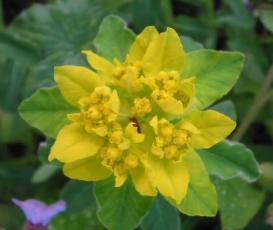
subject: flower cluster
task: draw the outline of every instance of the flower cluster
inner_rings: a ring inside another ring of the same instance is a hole
[[[198,75],[185,79],[182,74],[185,63],[185,54],[179,37],[173,29],[169,28],[164,32],[160,33],[153,27],[147,27],[136,38],[124,62],[118,59],[108,60],[91,51],[83,51],[92,69],[79,66],[66,66],[56,67],[54,71],[54,78],[65,100],[76,108],[78,112],[66,115],[71,123],[64,127],[59,133],[49,155],[49,160],[56,159],[64,163],[64,174],[71,178],[88,181],[100,181],[114,174],[116,187],[122,186],[129,176],[139,194],[147,196],[155,196],[157,192],[179,204],[186,195],[190,179],[189,170],[193,170],[183,159],[193,153],[194,149],[208,148],[225,138],[235,128],[235,122],[222,114],[212,110],[202,111],[197,108],[194,82]],[[220,125],[222,129],[217,129]]]

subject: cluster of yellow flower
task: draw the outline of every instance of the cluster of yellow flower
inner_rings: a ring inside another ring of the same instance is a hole
[[[107,60],[91,51],[83,51],[87,58],[88,62],[95,71],[88,68],[77,66],[64,66],[55,68],[54,78],[64,98],[71,104],[78,108],[78,113],[68,114],[68,119],[72,122],[60,131],[49,156],[50,160],[57,159],[64,163],[64,173],[71,178],[89,181],[96,181],[105,179],[113,174],[115,178],[115,186],[122,186],[129,175],[136,189],[140,194],[148,196],[155,196],[158,191],[163,195],[179,204],[186,194],[190,178],[189,170],[195,170],[191,168],[182,160],[187,154],[195,154],[193,148],[208,148],[225,138],[235,128],[235,122],[222,114],[212,110],[202,111],[197,108],[195,103],[198,99],[195,95],[194,79],[199,76],[184,79],[182,73],[185,61],[185,54],[179,37],[173,29],[169,28],[161,34],[153,27],[146,27],[142,33],[137,36],[124,62],[116,59],[111,61]],[[216,128],[221,125],[221,129]]]

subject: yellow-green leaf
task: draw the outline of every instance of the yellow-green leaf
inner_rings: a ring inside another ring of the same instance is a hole
[[[189,78],[194,76],[196,77],[195,84],[196,88],[197,104],[199,108],[205,108],[210,105],[214,102],[222,97],[233,87],[237,80],[240,74],[243,64],[244,57],[241,53],[237,52],[216,51],[212,50],[199,50],[187,53],[185,57],[185,63],[184,68],[182,72],[182,79]]]

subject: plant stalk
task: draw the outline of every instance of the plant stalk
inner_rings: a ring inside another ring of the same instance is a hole
[[[270,90],[271,83],[273,82],[273,64],[272,64],[265,79],[264,80],[262,85],[253,102],[246,115],[239,127],[234,134],[232,138],[233,141],[240,141],[248,129],[263,106],[273,95],[273,89]]]

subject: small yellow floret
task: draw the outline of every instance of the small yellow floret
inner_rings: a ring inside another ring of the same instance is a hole
[[[117,159],[122,155],[122,151],[116,147],[109,147],[106,151],[107,157],[112,160],[116,160]]]
[[[147,114],[151,112],[152,110],[150,102],[148,98],[144,97],[145,98],[135,98],[134,101],[134,105],[131,111],[133,115],[137,117],[141,117],[141,118],[145,116]]]
[[[139,162],[139,156],[136,154],[132,154],[129,150],[130,146],[133,144],[142,142],[144,139],[144,135],[138,132],[138,129],[130,121],[125,130],[118,122],[114,122],[109,125],[105,144],[101,151],[100,156],[102,160],[102,164],[106,167],[110,169],[115,174],[116,178],[116,186],[121,186],[125,179],[127,174],[127,172],[130,168],[134,168],[138,166]]]
[[[165,157],[168,159],[176,159],[176,158],[178,154],[178,147],[175,145],[170,145],[166,147],[165,146],[164,151]]]
[[[123,136],[123,132],[120,130],[116,130],[118,131],[115,131],[109,134],[109,142],[113,144],[117,144],[121,143]]]
[[[150,124],[153,128],[156,135],[154,140],[152,144],[151,151],[152,154],[160,158],[164,158],[176,161],[179,161],[182,155],[181,150],[185,150],[188,147],[191,140],[191,132],[187,130],[183,129],[184,128],[180,125],[174,126],[176,125],[171,124],[168,120],[164,119],[159,120],[155,117],[151,120]]]
[[[138,166],[139,162],[138,164],[138,157],[132,154],[129,154],[125,159],[125,161],[126,165],[130,168],[134,168]]]
[[[107,135],[108,129],[108,124],[116,120],[119,110],[120,105],[118,96],[116,91],[112,91],[109,87],[105,86],[100,86],[95,88],[91,95],[88,97],[81,98],[79,101],[79,105],[81,110],[80,113],[73,114],[69,114],[68,117],[71,121],[82,122],[84,123],[85,129],[89,133],[93,132],[99,136],[103,136]]]
[[[184,130],[176,130],[174,133],[173,140],[174,144],[181,145],[185,145],[188,141],[188,135],[186,131]]]

